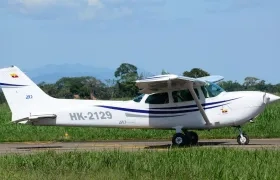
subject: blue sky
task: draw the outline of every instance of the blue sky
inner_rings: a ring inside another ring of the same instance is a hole
[[[180,74],[184,71],[195,67],[199,67],[213,74],[223,75],[226,80],[235,80],[242,81],[247,76],[254,76],[272,83],[280,83],[280,75],[279,71],[280,61],[280,21],[279,0],[195,0],[191,1],[185,0],[0,0],[0,68],[13,64],[23,68],[36,68],[47,64],[80,63],[97,67],[107,67],[115,69],[123,62],[127,62],[154,74],[159,73],[164,69],[172,73]]]

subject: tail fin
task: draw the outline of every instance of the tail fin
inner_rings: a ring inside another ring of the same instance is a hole
[[[46,105],[50,103],[53,98],[48,95],[42,90],[28,77],[16,66],[11,66],[11,67],[0,69],[0,86],[3,92],[12,113],[12,121],[16,121],[30,116],[32,112],[42,112],[46,110]]]

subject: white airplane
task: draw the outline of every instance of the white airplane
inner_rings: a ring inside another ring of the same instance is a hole
[[[12,122],[32,125],[51,126],[85,126],[104,127],[137,128],[172,129],[176,131],[172,139],[172,144],[180,146],[185,145],[192,145],[198,143],[198,135],[193,130],[207,130],[225,127],[234,127],[238,128],[239,132],[237,139],[238,144],[243,145],[249,144],[249,137],[241,131],[241,126],[253,119],[263,112],[267,104],[279,100],[280,97],[268,93],[253,91],[249,91],[227,92],[215,83],[224,79],[222,76],[210,76],[199,78],[193,78],[169,74],[150,77],[143,80],[137,80],[136,84],[139,88],[142,94],[132,100],[126,101],[94,100],[58,99],[49,96],[42,90],[16,66],[11,67],[0,69],[0,84],[8,104],[12,113]]]

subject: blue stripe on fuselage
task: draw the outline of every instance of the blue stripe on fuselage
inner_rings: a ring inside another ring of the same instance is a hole
[[[196,104],[194,105],[178,106],[169,107],[155,108],[149,108],[152,109],[179,109],[190,108],[194,108],[198,107]],[[200,105],[204,106],[213,105],[222,103],[231,101],[241,98],[240,96],[239,98],[237,98],[226,100],[214,102],[208,103],[203,103]]]
[[[0,83],[0,86],[5,86],[18,87],[27,86],[25,85],[11,84],[7,83]]]
[[[180,110],[174,111],[172,111],[168,110],[170,111],[164,110],[166,111],[149,110],[132,109],[128,108],[116,107],[112,106],[98,105],[98,107],[101,107],[111,109],[123,111],[130,112],[139,113],[156,114],[172,114],[185,113],[199,111],[199,109],[198,108],[194,109]],[[210,109],[218,107],[225,105],[226,104],[220,104],[220,105],[209,107],[203,108],[206,109]]]

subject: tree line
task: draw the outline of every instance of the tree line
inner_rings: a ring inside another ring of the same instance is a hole
[[[54,83],[48,83],[42,82],[38,84],[41,89],[49,95],[56,98],[63,98],[70,99],[74,98],[83,99],[100,99],[105,100],[123,98],[133,98],[139,94],[139,89],[135,85],[135,81],[138,79],[142,79],[146,77],[145,74],[138,72],[138,69],[135,65],[127,63],[123,63],[115,70],[114,77],[105,81],[102,81],[94,77],[89,76],[75,77],[64,77],[60,79]],[[280,83],[274,84],[266,83],[265,80],[261,80],[255,77],[245,77],[243,84],[236,81],[222,81],[218,83],[219,85],[227,91],[241,91],[250,90],[263,91],[273,93],[280,93]],[[206,71],[199,68],[194,68],[189,71],[186,71],[181,74],[184,76],[192,77],[196,78],[211,75]],[[6,101],[2,92],[0,92],[0,103],[4,103]],[[163,70],[161,74],[167,74],[169,73]]]

